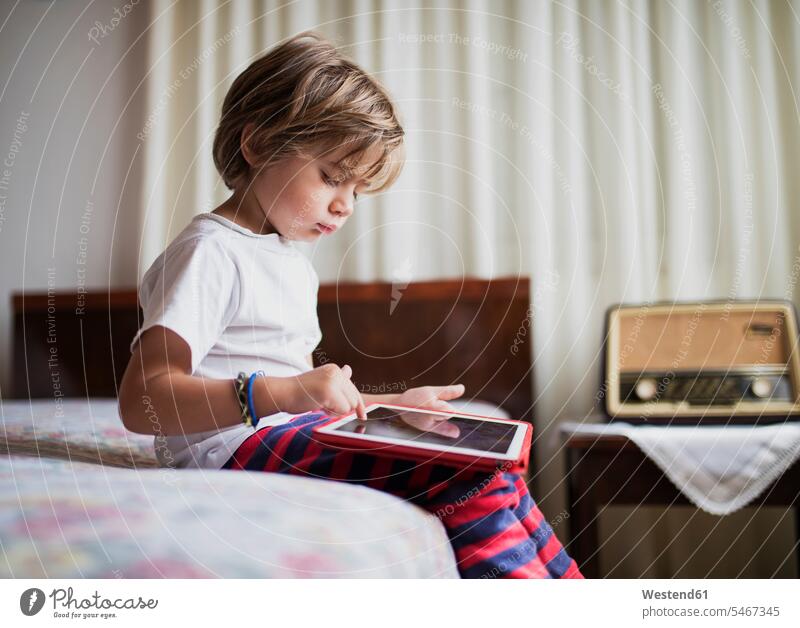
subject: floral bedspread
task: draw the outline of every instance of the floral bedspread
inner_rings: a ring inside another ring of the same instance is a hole
[[[137,435],[126,430],[122,424],[115,399],[94,399],[90,401],[77,399],[55,402],[51,400],[16,401],[0,400],[0,453],[7,453],[56,458],[122,467],[148,468],[157,466],[154,450],[154,436]]]
[[[443,527],[433,516],[394,497],[367,488],[335,482],[275,474],[212,470],[124,469],[61,460],[2,455],[0,465],[0,577],[174,578],[209,577],[406,577],[423,578],[458,577],[452,552]]]

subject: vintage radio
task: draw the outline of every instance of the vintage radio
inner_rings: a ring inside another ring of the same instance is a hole
[[[800,420],[800,364],[797,321],[793,305],[780,301],[728,301],[722,302],[668,303],[613,306],[607,312],[603,390],[606,412],[611,420],[650,424],[691,423],[761,423]]]

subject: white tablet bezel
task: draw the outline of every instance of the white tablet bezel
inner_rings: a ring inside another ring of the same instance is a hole
[[[444,446],[401,439],[350,432],[337,431],[338,427],[355,420],[359,421],[356,412],[317,429],[318,432],[381,444],[396,445],[438,452],[463,454],[484,458],[514,461],[519,459],[528,427],[526,423],[457,412],[447,412],[429,409],[418,409],[390,404],[374,403],[365,407],[366,412],[380,408],[428,414],[435,414],[451,417],[459,417],[474,420],[514,425],[515,431],[506,453],[500,453],[477,449],[453,446]]]

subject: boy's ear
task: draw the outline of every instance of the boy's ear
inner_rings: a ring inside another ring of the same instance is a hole
[[[255,156],[249,147],[249,138],[255,129],[255,124],[251,122],[244,126],[240,140],[240,148],[246,162],[252,167],[255,165]]]

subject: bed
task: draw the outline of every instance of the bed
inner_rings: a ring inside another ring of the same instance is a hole
[[[0,458],[0,525],[3,556],[0,560],[0,576],[22,578],[197,578],[274,578],[311,577],[450,578],[458,576],[448,538],[438,520],[423,511],[389,495],[363,487],[292,476],[224,471],[151,469],[133,470],[40,457],[4,456]]]
[[[5,577],[379,577],[449,578],[459,576],[444,529],[435,517],[395,497],[355,485],[285,475],[156,468],[152,437],[129,433],[121,426],[114,394],[127,360],[127,344],[139,324],[135,293],[79,294],[17,295],[15,299],[15,360],[27,366],[14,381],[15,399],[0,400],[0,547],[0,575]],[[324,340],[314,355],[316,364],[332,361],[351,364],[363,392],[463,381],[468,398],[457,402],[465,412],[529,419],[532,411],[530,348],[520,330],[529,325],[527,281],[514,278],[492,281],[476,280],[411,284],[391,309],[393,286],[384,284],[322,286],[318,309]],[[58,359],[58,390],[47,362],[54,346]],[[47,317],[54,313],[58,342],[49,343]]]

